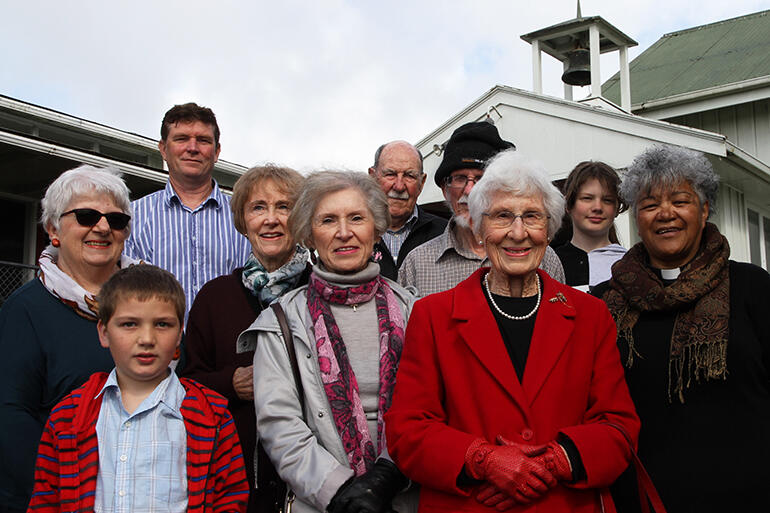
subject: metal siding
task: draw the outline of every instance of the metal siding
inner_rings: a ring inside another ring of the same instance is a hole
[[[731,141],[737,141],[737,131],[735,110],[733,106],[718,110],[718,116],[719,130],[718,132],[724,135]]]
[[[632,104],[637,104],[678,94],[682,94],[759,77],[770,75],[770,10],[681,31],[665,35],[631,62],[630,67]],[[616,103],[620,103],[619,74],[615,74],[603,86],[603,96]]]
[[[731,252],[731,258],[736,261],[749,262],[750,260],[748,225],[746,215],[746,207],[743,193],[726,183],[722,183],[720,189],[717,201],[716,215],[711,218],[729,241]]]
[[[718,117],[716,111],[707,111],[700,114],[701,126],[697,127],[706,130],[713,132],[718,132]]]
[[[770,162],[770,100],[765,100],[760,102],[756,102],[754,111],[757,145],[757,151],[755,155],[761,160],[765,162]]]
[[[754,113],[753,106],[750,102],[749,104],[736,105],[735,111],[736,113],[736,121],[737,135],[736,144],[741,148],[750,153],[756,155],[756,149],[757,145]]]

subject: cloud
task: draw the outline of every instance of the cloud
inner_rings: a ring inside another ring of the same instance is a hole
[[[126,3],[77,1],[67,2],[7,3],[0,24],[0,93],[155,139],[163,113],[173,104],[192,100],[215,109],[222,129],[222,158],[247,165],[270,161],[310,170],[321,166],[366,169],[378,144],[401,137],[416,142],[497,83],[527,89],[531,87],[530,48],[518,36],[570,18],[575,15],[575,2],[564,0],[527,4],[505,0],[404,2],[345,1],[305,2],[263,2],[137,1]],[[683,0],[625,3],[583,0],[583,15],[601,15],[641,44],[631,54],[632,58],[664,33],[768,8],[768,2],[737,0],[729,4],[715,0],[700,2],[697,9]],[[544,57],[545,93],[561,96],[561,65]],[[602,60],[602,75],[606,78],[616,70],[617,59]]]

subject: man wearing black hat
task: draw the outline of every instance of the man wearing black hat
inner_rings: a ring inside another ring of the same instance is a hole
[[[487,160],[500,151],[515,146],[501,138],[496,127],[487,121],[466,123],[455,130],[446,145],[443,160],[435,172],[434,181],[442,190],[446,201],[453,215],[443,234],[417,247],[406,256],[399,270],[399,283],[405,286],[414,286],[421,296],[443,291],[454,287],[480,267],[489,265],[485,249],[474,236],[470,227],[467,200],[472,188],[482,177]],[[565,281],[563,268],[558,257],[548,246],[540,267],[560,283]]]

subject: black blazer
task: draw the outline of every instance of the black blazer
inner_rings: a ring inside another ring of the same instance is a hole
[[[398,276],[398,271],[407,254],[416,247],[434,238],[443,233],[449,220],[447,220],[429,213],[417,206],[418,217],[414,226],[404,241],[399,252],[397,263],[393,258],[384,242],[380,240],[375,244],[374,248],[375,252],[380,250],[382,257],[379,262],[382,276],[386,277],[395,281]]]

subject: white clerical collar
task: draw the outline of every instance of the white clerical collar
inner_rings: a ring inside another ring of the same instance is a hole
[[[672,269],[660,269],[661,278],[665,280],[676,280],[681,272],[679,268],[674,268]]]

